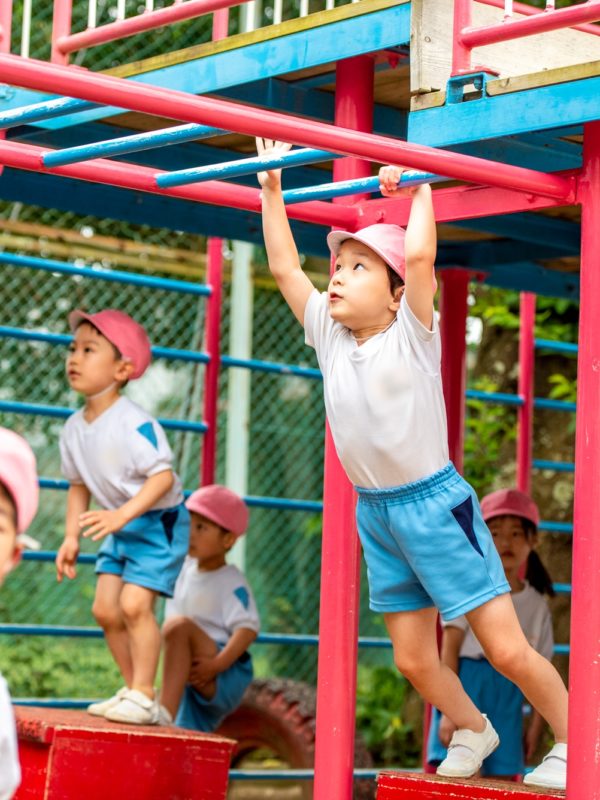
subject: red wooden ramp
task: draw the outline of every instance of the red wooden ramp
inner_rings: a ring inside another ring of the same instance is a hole
[[[17,726],[23,780],[14,800],[225,800],[230,762],[235,742],[223,737],[171,728],[122,725],[80,712],[30,707],[16,708]]]
[[[564,792],[558,791],[529,789],[521,784],[486,780],[480,779],[467,781],[444,778],[432,775],[406,773],[380,772],[377,781],[377,800],[554,800],[565,797]]]

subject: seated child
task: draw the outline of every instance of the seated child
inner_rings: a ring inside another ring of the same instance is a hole
[[[523,694],[516,685],[496,671],[485,657],[483,650],[464,616],[444,623],[441,660],[458,674],[468,694],[480,710],[487,715],[500,737],[499,747],[484,760],[481,770],[482,776],[506,779],[524,772],[523,741],[527,759],[534,755],[544,722],[538,712],[534,711],[524,739],[523,734]],[[489,527],[505,571],[518,619],[529,642],[544,657],[551,661],[554,646],[551,615],[542,594],[554,594],[551,580],[535,551],[539,514],[537,506],[529,496],[515,489],[490,493],[480,502],[483,518]],[[457,727],[445,716],[434,708],[428,743],[427,763],[437,766],[447,755],[446,749]],[[526,579],[521,580],[522,570],[526,564]]]
[[[186,502],[191,518],[189,555],[177,581],[173,598],[167,601],[163,631],[165,649],[161,700],[166,722],[174,718],[177,725],[200,731],[214,731],[225,717],[237,708],[253,675],[251,657],[247,650],[259,631],[259,618],[251,590],[243,574],[235,566],[226,564],[226,555],[237,539],[244,534],[248,524],[248,510],[241,497],[219,484],[199,488]]]
[[[39,493],[35,456],[24,439],[11,431],[0,427],[0,585],[6,576],[19,562],[23,548],[39,549],[39,544],[24,533],[37,512]],[[10,800],[20,783],[21,779],[15,724],[11,701],[6,682],[0,673],[0,800]]]
[[[96,565],[98,577],[93,612],[126,684],[110,699],[89,705],[88,712],[114,721],[138,724],[159,724],[159,708],[154,689],[160,649],[160,631],[153,612],[157,595],[171,596],[189,542],[189,515],[184,505],[180,481],[172,469],[172,454],[162,427],[147,413],[120,393],[127,382],[141,377],[151,361],[151,346],[144,329],[127,314],[111,309],[92,314],[75,311],[68,317],[74,337],[65,365],[70,386],[85,397],[85,406],[69,418],[61,434],[60,445],[63,472],[69,481],[65,538],[56,558],[57,578],[75,578],[80,534],[95,541],[103,539]],[[88,510],[92,495],[102,509]]]

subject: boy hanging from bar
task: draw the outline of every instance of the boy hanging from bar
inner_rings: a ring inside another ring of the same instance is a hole
[[[446,418],[440,370],[441,354],[439,328],[434,312],[436,232],[430,185],[399,189],[402,168],[385,166],[380,172],[381,191],[387,196],[407,195],[413,199],[407,229],[391,224],[374,224],[358,231],[332,231],[326,239],[336,264],[326,293],[319,293],[302,270],[282,198],[280,169],[258,173],[262,194],[263,229],[270,269],[286,302],[305,330],[306,344],[315,348],[323,377],[326,410],[338,456],[358,494],[357,525],[368,569],[371,609],[382,613],[393,645],[395,664],[427,701],[448,717],[457,728],[437,772],[444,776],[466,778],[476,775],[483,761],[499,744],[497,733],[466,694],[456,674],[439,660],[436,632],[437,612],[447,621],[465,615],[491,664],[516,685],[553,728],[556,744],[541,764],[524,781],[531,785],[564,790],[566,782],[567,691],[556,669],[529,645],[516,616],[502,564],[482,515],[475,492],[449,461]],[[258,153],[272,155],[287,152],[289,145],[257,139]]]

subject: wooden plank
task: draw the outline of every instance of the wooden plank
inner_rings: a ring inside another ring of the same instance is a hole
[[[540,68],[547,70],[583,64],[600,60],[600,37],[573,29],[564,29],[474,49],[471,64],[484,65],[493,69],[503,78],[540,72]],[[415,95],[444,89],[451,71],[453,28],[453,4],[445,0],[412,0],[411,68],[411,93]],[[502,22],[502,10],[475,2],[473,12],[473,27]],[[515,14],[515,19],[523,16]]]
[[[558,797],[564,797],[564,792],[528,788],[521,784],[473,778],[467,781],[439,777],[435,775],[383,772],[378,775],[377,800],[450,800],[522,800],[554,800]]]
[[[600,59],[593,62],[539,71],[531,74],[492,80],[487,82],[487,94],[491,96],[526,90],[551,85],[600,76]]]

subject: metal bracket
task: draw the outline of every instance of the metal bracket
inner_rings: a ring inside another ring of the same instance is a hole
[[[460,103],[469,98],[465,96],[465,87],[470,86],[474,86],[474,92],[481,96],[485,96],[485,89],[487,81],[490,77],[490,73],[483,71],[479,71],[463,75],[457,75],[449,78],[447,83],[446,94],[446,104],[453,104]]]
[[[3,100],[8,101],[12,99],[15,95],[15,87],[5,84],[0,84],[0,101]]]

